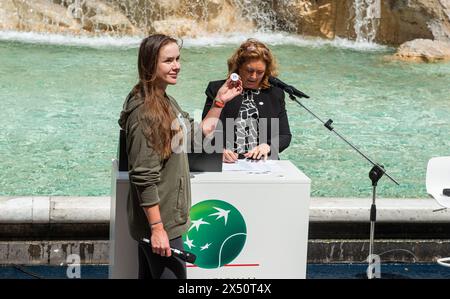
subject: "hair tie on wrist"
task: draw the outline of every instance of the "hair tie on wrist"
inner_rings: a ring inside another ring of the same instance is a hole
[[[149,225],[151,226],[158,224],[163,222],[162,221],[162,220],[161,220],[154,222]]]

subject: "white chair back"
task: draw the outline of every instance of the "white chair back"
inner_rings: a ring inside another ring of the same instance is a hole
[[[433,197],[442,206],[446,208],[450,208],[450,196],[445,196],[443,193],[443,189],[450,188],[450,156],[444,156],[442,157],[437,157],[430,159],[427,166],[426,179],[426,185],[427,193]],[[438,264],[446,267],[450,267],[450,257],[443,258],[437,259]]]
[[[450,208],[450,196],[445,196],[443,193],[443,189],[450,188],[450,156],[446,156],[442,157],[437,157],[430,159],[427,166],[426,179],[426,185],[427,193],[433,197],[442,207]]]

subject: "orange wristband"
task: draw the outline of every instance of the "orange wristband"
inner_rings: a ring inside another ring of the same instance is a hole
[[[214,101],[214,106],[219,108],[223,108],[225,105],[225,103],[221,100],[217,98],[215,98]]]

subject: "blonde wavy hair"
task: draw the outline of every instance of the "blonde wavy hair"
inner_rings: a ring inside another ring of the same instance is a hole
[[[240,46],[227,61],[228,67],[228,77],[232,73],[238,73],[240,67],[245,63],[251,60],[260,60],[265,62],[266,68],[264,76],[261,82],[261,88],[265,89],[270,87],[270,83],[268,82],[269,76],[278,76],[278,66],[276,60],[271,51],[265,44],[255,39],[250,38],[240,45]]]

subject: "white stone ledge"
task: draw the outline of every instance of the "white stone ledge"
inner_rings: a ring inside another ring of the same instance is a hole
[[[51,197],[50,202],[51,212],[50,222],[55,223],[88,223],[109,222],[110,218],[110,196],[106,197]]]
[[[54,197],[0,197],[0,223],[100,223],[109,222],[110,216],[110,196],[100,197],[70,197],[56,196]]]
[[[0,197],[0,223],[107,223],[110,219],[110,197],[72,197],[68,196],[36,197]],[[450,210],[433,211],[442,208],[433,198],[411,199],[394,199],[377,199],[377,222],[408,222],[435,223],[450,222]],[[367,222],[369,218],[370,208],[372,202],[370,198],[312,198],[310,206],[310,222]]]
[[[434,223],[450,222],[450,209],[445,210],[435,211],[442,208],[433,198],[413,198],[415,199],[402,198],[376,199],[377,215],[377,222],[401,222],[405,223],[409,222]],[[312,198],[310,208],[310,222],[369,222],[370,210],[372,202],[372,198]]]

